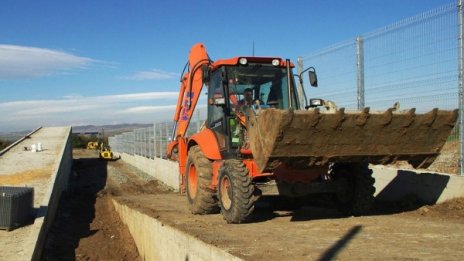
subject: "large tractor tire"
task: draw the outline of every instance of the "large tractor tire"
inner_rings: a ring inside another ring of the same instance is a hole
[[[368,214],[374,202],[375,187],[374,186],[375,180],[372,176],[372,170],[368,168],[368,163],[344,163],[342,164],[335,164],[332,167],[332,172],[334,180],[346,179],[347,187],[340,190],[335,196],[337,205],[341,211],[348,215],[358,216]]]
[[[248,174],[248,170],[242,161],[233,159],[225,160],[219,171],[218,194],[219,203],[223,217],[229,223],[243,223],[251,219],[255,206],[254,204],[258,197],[253,184],[251,178]]]
[[[189,148],[186,170],[186,192],[189,204],[190,211],[194,214],[207,214],[218,213],[219,211],[218,201],[214,192],[209,188],[212,178],[212,164],[210,160],[206,158],[198,145]]]

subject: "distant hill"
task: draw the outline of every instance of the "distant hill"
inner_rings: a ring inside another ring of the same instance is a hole
[[[27,134],[31,132],[33,130],[25,130],[27,131],[9,132],[0,132],[0,140],[9,141],[9,142],[13,142],[23,137]]]

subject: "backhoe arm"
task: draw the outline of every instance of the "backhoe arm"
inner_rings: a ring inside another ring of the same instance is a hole
[[[167,152],[168,157],[171,157],[175,148],[179,145],[179,149],[185,146],[185,135],[197,103],[200,96],[203,85],[203,72],[202,68],[210,64],[210,60],[207,53],[204,44],[198,43],[193,46],[190,52],[188,61],[189,71],[182,77],[176,110],[174,116],[174,127],[170,144],[168,145]]]

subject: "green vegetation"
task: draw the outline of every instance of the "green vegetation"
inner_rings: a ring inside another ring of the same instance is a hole
[[[3,140],[0,139],[0,150],[2,150],[11,144],[12,142],[7,141]]]
[[[451,133],[448,137],[447,140],[448,142],[455,141],[459,141],[459,124],[456,124],[455,128],[453,129]]]
[[[94,137],[85,135],[73,134],[72,135],[72,147],[75,148],[86,148],[88,142],[90,141],[94,141],[98,140]]]

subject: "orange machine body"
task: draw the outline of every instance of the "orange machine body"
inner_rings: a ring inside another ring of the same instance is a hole
[[[241,57],[236,57],[229,59],[224,59],[213,62],[210,60],[203,44],[200,43],[193,46],[189,54],[188,67],[189,70],[182,76],[181,83],[176,110],[174,117],[174,129],[171,141],[168,145],[167,150],[167,156],[172,160],[178,161],[179,171],[180,191],[184,193],[185,189],[186,167],[189,148],[195,145],[199,146],[206,157],[213,162],[213,175],[209,189],[216,190],[218,181],[218,173],[223,161],[224,157],[221,153],[221,148],[224,147],[223,143],[211,129],[205,128],[194,134],[189,137],[186,135],[189,124],[194,112],[203,88],[208,83],[204,81],[205,79],[205,68],[212,72],[224,66],[234,66],[238,64]],[[294,181],[309,182],[319,177],[324,170],[311,170],[312,174],[308,174],[308,170],[300,171],[289,168],[283,165],[271,173],[260,173],[253,159],[251,149],[240,149],[241,157],[249,172],[249,175],[254,179],[273,177],[282,181]],[[287,61],[278,58],[268,57],[244,57],[255,62],[269,62],[277,59],[280,63],[276,66],[283,67],[287,67]],[[237,115],[238,123],[245,125],[245,117],[242,115]],[[231,103],[236,103],[237,101],[235,96],[231,95]],[[290,62],[289,67],[293,68],[294,64]]]

